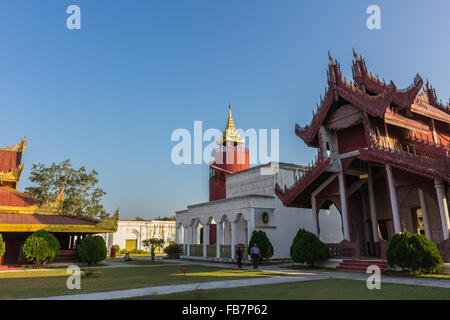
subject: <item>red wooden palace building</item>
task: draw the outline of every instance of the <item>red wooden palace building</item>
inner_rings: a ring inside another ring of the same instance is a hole
[[[100,221],[74,216],[65,215],[62,211],[61,206],[64,200],[63,189],[55,200],[44,202],[18,190],[17,186],[23,169],[22,155],[26,147],[26,138],[16,145],[0,149],[0,233],[5,243],[6,252],[0,259],[0,265],[15,265],[24,263],[21,254],[22,245],[28,236],[34,232],[43,229],[53,233],[59,241],[61,250],[59,261],[78,259],[75,248],[78,241],[88,234],[108,233],[117,231],[118,212],[114,217]]]
[[[387,245],[393,234],[405,230],[414,233],[423,233],[429,239],[436,243],[445,261],[450,262],[449,217],[450,149],[450,105],[446,106],[439,102],[434,91],[428,83],[424,85],[421,77],[417,74],[411,86],[400,91],[393,82],[386,84],[368,72],[364,60],[354,53],[353,70],[353,81],[349,81],[341,75],[340,65],[331,58],[328,71],[328,86],[326,94],[308,126],[302,127],[296,125],[295,132],[307,145],[318,149],[317,161],[291,188],[276,187],[277,194],[285,206],[307,208],[312,208],[315,231],[319,235],[318,210],[335,205],[341,214],[343,241],[338,244],[329,244],[333,256],[370,256],[384,258]]]

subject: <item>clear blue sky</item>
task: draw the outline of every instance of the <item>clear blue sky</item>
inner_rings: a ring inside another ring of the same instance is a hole
[[[1,146],[15,144],[28,133],[28,148],[24,155],[25,169],[19,189],[27,187],[30,164],[41,162],[48,164],[70,158],[76,167],[84,165],[99,172],[100,185],[107,193],[104,202],[108,211],[120,207],[122,219],[171,215],[189,204],[208,201],[208,170],[206,165],[174,166],[170,159],[172,131],[177,128],[192,129],[194,120],[202,120],[205,127],[222,129],[225,125],[228,103],[232,104],[236,126],[242,128],[280,128],[280,161],[302,164],[310,161],[315,153],[293,134],[295,122],[306,124],[325,87],[328,49],[340,61],[344,76],[351,77],[352,47],[365,58],[369,69],[402,88],[408,86],[416,73],[430,80],[440,98],[447,101],[450,96],[450,40],[450,2],[442,0],[428,1],[352,1],[246,0],[191,0],[187,1],[131,0],[44,0],[40,1],[4,0],[0,3],[0,72]],[[82,12],[82,30],[66,29],[66,8],[73,3],[79,5]],[[368,30],[366,9],[371,3],[381,6],[382,30]]]

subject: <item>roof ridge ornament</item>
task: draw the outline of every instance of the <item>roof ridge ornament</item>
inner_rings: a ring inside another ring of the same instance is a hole
[[[245,139],[241,139],[235,127],[233,117],[232,119],[231,106],[229,103],[228,119],[227,120],[226,126],[223,132],[223,134],[221,138],[217,143],[218,145],[222,145],[228,141],[229,141],[240,144],[245,142]]]

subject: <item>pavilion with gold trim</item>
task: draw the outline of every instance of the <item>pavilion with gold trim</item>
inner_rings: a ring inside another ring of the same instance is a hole
[[[117,231],[118,212],[113,218],[100,221],[81,217],[64,215],[61,210],[64,199],[64,190],[52,201],[44,202],[16,189],[23,170],[22,155],[26,147],[26,138],[16,145],[0,149],[0,232],[5,243],[5,254],[0,259],[0,264],[20,264],[24,263],[21,257],[22,246],[28,236],[34,232],[43,229],[53,233],[59,241],[61,250],[60,259],[65,259],[77,257],[76,248],[76,243],[88,234],[108,233]]]

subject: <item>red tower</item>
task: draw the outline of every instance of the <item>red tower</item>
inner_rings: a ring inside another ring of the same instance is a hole
[[[226,198],[226,175],[241,171],[249,168],[249,150],[243,146],[245,139],[241,139],[235,128],[231,112],[231,106],[229,106],[229,113],[227,123],[222,138],[216,143],[220,146],[215,151],[215,160],[210,165],[209,196],[210,201],[218,200]]]

